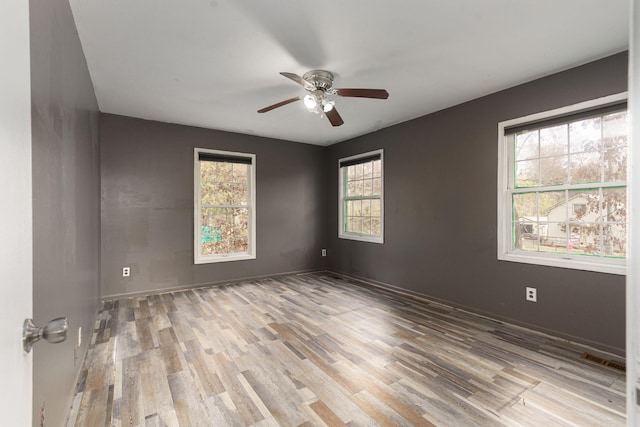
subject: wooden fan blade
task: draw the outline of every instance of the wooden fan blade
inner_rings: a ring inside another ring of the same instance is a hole
[[[345,88],[340,89],[335,89],[336,93],[340,96],[347,97],[359,97],[366,98],[383,99],[387,99],[389,95],[387,91],[383,89],[363,89]]]
[[[300,97],[294,97],[280,102],[261,109],[256,112],[260,113],[264,113],[270,111],[274,109],[288,104],[297,101],[301,99]]]
[[[305,80],[300,76],[294,73],[284,72],[280,72],[280,74],[288,78],[297,83],[306,89],[314,89],[314,86],[310,83]]]
[[[334,127],[341,126],[344,122],[340,115],[335,108],[333,108],[324,114],[326,115],[326,116]]]

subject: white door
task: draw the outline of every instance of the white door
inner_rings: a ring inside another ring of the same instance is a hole
[[[31,120],[29,42],[29,2],[22,0],[0,0],[0,99],[0,379],[0,426],[32,426],[31,416],[32,396],[32,354],[24,353],[22,347],[22,326],[25,319],[32,317],[32,222],[31,199],[32,195],[31,152]]]
[[[627,372],[627,426],[640,426],[640,268],[640,102],[640,0],[631,0],[630,40],[629,107],[631,114],[631,121],[630,164],[628,178],[629,197],[631,202],[630,209],[632,213],[630,223],[630,257],[627,270],[627,314],[626,334]]]

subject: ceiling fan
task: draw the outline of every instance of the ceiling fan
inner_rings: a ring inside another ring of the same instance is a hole
[[[389,95],[387,91],[383,89],[339,88],[333,88],[333,80],[334,76],[331,72],[323,70],[311,70],[301,77],[295,73],[281,72],[280,74],[299,84],[309,93],[304,96],[299,96],[288,99],[258,110],[258,113],[264,113],[296,101],[302,100],[306,108],[311,112],[322,114],[324,113],[333,126],[341,126],[344,122],[335,107],[335,102],[327,97],[329,95],[336,95],[344,97],[354,97],[380,99],[387,99]]]

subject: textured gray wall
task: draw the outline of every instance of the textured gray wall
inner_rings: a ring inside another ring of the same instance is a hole
[[[621,276],[501,261],[497,261],[497,122],[624,91],[627,87],[627,55],[623,53],[444,110],[409,122],[330,147],[328,161],[329,176],[328,215],[328,266],[333,270],[382,282],[546,330],[605,346],[622,354],[625,344],[625,277]],[[342,157],[379,148],[385,148],[385,241],[383,245],[337,239],[337,160]],[[534,304],[525,301],[525,286],[538,287],[538,302]]]
[[[67,0],[30,1],[31,73],[33,161],[33,309],[35,322],[40,325],[56,317],[68,315],[70,326],[67,342],[57,344],[39,343],[34,347],[33,384],[33,424],[40,425],[40,408],[46,401],[46,426],[63,425],[73,394],[81,360],[74,367],[74,348],[77,343],[78,326],[83,328],[83,345],[79,352],[80,357],[85,353],[92,331],[99,299],[99,185],[98,108],[92,85],[69,5]]]
[[[112,115],[102,114],[100,123],[102,202],[101,292],[103,297],[133,293],[159,290],[288,272],[324,268],[327,264],[320,254],[326,243],[326,149],[322,147]],[[257,194],[257,260],[193,265],[193,165],[194,147],[228,150],[256,154]],[[131,278],[121,278],[122,266],[131,266]]]

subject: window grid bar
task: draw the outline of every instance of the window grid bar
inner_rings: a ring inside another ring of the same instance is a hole
[[[375,195],[371,196],[345,196],[343,199],[346,201],[368,200],[381,200],[382,197],[379,195]]]
[[[250,209],[250,205],[227,205],[209,204],[201,204],[201,208],[239,208]]]
[[[511,194],[517,194],[537,192],[558,191],[567,190],[581,190],[588,189],[605,188],[626,187],[627,185],[626,181],[610,181],[608,182],[597,182],[573,184],[562,184],[540,187],[525,187],[513,188],[506,190]]]

